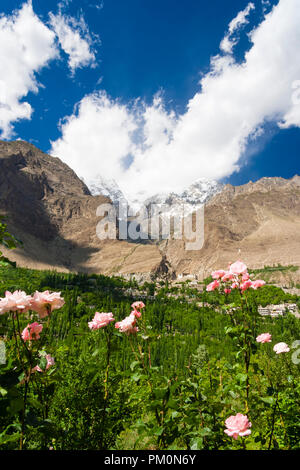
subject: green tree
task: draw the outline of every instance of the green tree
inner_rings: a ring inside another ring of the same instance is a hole
[[[20,242],[12,235],[7,231],[7,225],[3,216],[1,214],[0,217],[0,247],[4,246],[9,249],[15,249]],[[4,266],[11,265],[15,266],[15,263],[11,261],[6,257],[5,257],[0,248],[0,265]]]

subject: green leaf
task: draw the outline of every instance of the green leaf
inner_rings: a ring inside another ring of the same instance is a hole
[[[153,390],[154,393],[156,398],[158,399],[162,399],[163,398],[167,395],[168,391],[168,387],[164,387],[162,388],[157,388]]]
[[[212,432],[210,428],[206,427],[202,429],[199,432],[200,436],[203,437],[210,435]]]
[[[20,383],[24,378],[25,376],[25,374],[23,371],[18,377]]]
[[[265,403],[270,405],[274,405],[275,403],[275,398],[271,396],[269,397],[261,397],[261,400]]]
[[[130,369],[133,371],[136,366],[140,364],[140,362],[135,360],[136,361],[132,361],[130,365]]]
[[[154,428],[154,432],[153,434],[157,436],[161,436],[163,434],[164,428],[162,427],[156,427],[158,428]]]
[[[3,433],[1,434],[0,435],[0,445],[2,445],[6,444],[10,442],[14,442],[18,441],[20,437],[20,433],[16,433],[9,435],[7,435]]]
[[[167,406],[167,408],[173,409],[175,410],[179,408],[179,406],[177,402],[172,398],[171,397],[168,401]]]
[[[0,392],[3,397],[8,394],[7,390],[0,386]]]
[[[225,334],[229,334],[230,333],[234,330],[233,327],[225,327],[224,330]]]
[[[236,377],[238,381],[243,383],[246,382],[247,378],[247,374],[242,373],[238,373],[236,376]]]
[[[199,450],[203,449],[203,439],[201,437],[198,437],[191,439],[190,444],[191,450]]]
[[[131,379],[136,382],[137,382],[143,378],[146,377],[145,375],[138,372],[135,373],[131,375]]]
[[[40,361],[39,362],[39,366],[43,371],[45,370],[47,365],[47,361],[46,357],[41,357]]]

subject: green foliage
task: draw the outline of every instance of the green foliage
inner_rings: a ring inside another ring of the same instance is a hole
[[[1,245],[11,250],[11,249],[15,249],[17,246],[21,244],[21,242],[19,241],[12,235],[8,232],[4,217],[0,215],[0,247],[2,246]],[[0,266],[1,266],[5,267],[10,265],[15,267],[15,263],[10,261],[7,257],[5,257],[0,248]]]
[[[32,293],[36,290],[61,291],[66,305],[52,313],[51,320],[45,322],[41,339],[32,346],[32,358],[24,355],[25,371],[29,361],[43,370],[32,375],[28,388],[24,424],[24,448],[68,450],[77,449],[186,449],[198,450],[231,449],[287,449],[299,449],[300,436],[299,423],[299,366],[291,361],[292,353],[275,355],[272,345],[283,341],[290,345],[300,338],[299,320],[290,314],[280,318],[260,317],[257,313],[257,305],[296,299],[278,288],[267,286],[247,294],[247,309],[241,310],[243,302],[235,291],[226,297],[217,291],[209,293],[190,288],[188,283],[174,289],[163,283],[158,293],[153,282],[142,286],[147,296],[146,307],[138,321],[139,335],[131,338],[117,331],[113,324],[96,331],[89,331],[88,324],[96,312],[112,312],[117,322],[130,314],[132,301],[131,290],[138,288],[134,283],[99,275],[71,274],[0,267],[0,294],[18,289]],[[5,364],[0,364],[0,449],[17,449],[21,438],[26,378],[18,357],[11,315],[0,315],[0,333],[5,340],[7,354]],[[250,437],[233,440],[224,433],[225,419],[237,413],[247,414],[252,424]],[[255,340],[256,336],[265,332],[272,334],[272,344],[258,344]],[[31,320],[27,314],[19,314],[20,332]],[[46,352],[55,358],[55,365],[46,370]],[[248,369],[244,369],[247,353],[251,355]]]

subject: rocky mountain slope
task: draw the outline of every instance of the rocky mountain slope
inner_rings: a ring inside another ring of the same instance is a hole
[[[283,265],[300,265],[300,179],[298,175],[288,181],[282,178],[263,178],[256,182],[237,187],[226,185],[221,193],[214,196],[205,206],[205,239],[203,248],[197,252],[190,251],[186,253],[183,242],[168,241],[165,251],[168,258],[172,259],[172,264],[178,272],[198,272],[202,277],[213,268],[221,267],[226,268],[228,263],[240,258],[253,268],[261,268],[279,263]],[[298,272],[296,278],[300,277]]]
[[[22,266],[86,272],[99,272],[114,273],[135,252],[134,258],[131,264],[133,271],[151,271],[154,262],[159,263],[161,259],[159,251],[155,246],[138,246],[134,244],[117,240],[99,240],[96,233],[96,228],[100,219],[95,212],[100,204],[110,202],[109,198],[102,196],[92,196],[88,188],[69,167],[57,158],[49,156],[32,145],[22,141],[10,142],[0,141],[0,213],[7,216],[8,226],[11,232],[23,242],[24,247],[9,253],[10,258]]]
[[[256,182],[237,187],[229,185],[219,189],[205,204],[205,240],[202,249],[197,251],[186,251],[185,240],[164,240],[160,242],[145,240],[141,243],[123,240],[99,240],[95,230],[100,219],[96,212],[97,206],[110,200],[102,195],[93,196],[88,188],[69,167],[56,158],[48,156],[32,145],[21,141],[0,143],[0,213],[6,214],[10,231],[23,241],[24,246],[10,253],[9,257],[22,266],[63,270],[112,274],[140,273],[146,276],[156,271],[175,273],[196,273],[201,278],[215,268],[227,266],[228,262],[241,258],[253,268],[276,264],[300,266],[300,177],[296,176],[290,180],[279,178],[264,178]],[[295,272],[296,282],[299,275]]]

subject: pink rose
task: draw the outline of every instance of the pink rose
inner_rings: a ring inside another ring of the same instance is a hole
[[[223,270],[219,270],[212,272],[211,275],[213,279],[220,279],[224,276],[226,272]]]
[[[221,280],[224,282],[226,282],[230,281],[234,279],[234,275],[228,271],[226,271]]]
[[[39,317],[42,318],[46,317],[50,313],[54,310],[61,308],[65,302],[61,296],[61,292],[55,292],[51,293],[47,290],[48,291],[40,292],[36,291],[33,297],[32,302],[31,309],[38,313]]]
[[[139,331],[137,327],[135,326],[136,324],[136,318],[134,314],[132,312],[130,315],[120,322],[115,323],[115,328],[119,329],[119,331],[128,334],[137,333],[135,332]]]
[[[115,320],[112,313],[111,312],[107,313],[102,313],[96,312],[94,317],[92,321],[88,323],[89,328],[92,330],[96,330],[107,326],[107,325]]]
[[[141,316],[141,312],[137,310],[134,310],[130,313],[133,315],[137,318],[140,318]]]
[[[214,281],[207,285],[206,290],[207,291],[209,292],[214,290],[218,288],[220,286],[220,282],[217,280]]]
[[[16,312],[17,311],[23,313],[29,311],[31,307],[32,297],[28,295],[23,291],[17,290],[12,293],[8,291],[5,292],[5,297],[0,299],[0,314],[6,313],[10,311]]]
[[[243,291],[248,290],[251,286],[252,288],[252,282],[251,280],[247,280],[247,281],[242,282],[240,286],[240,289]]]
[[[265,281],[261,280],[255,280],[254,282],[253,280],[252,287],[252,288],[256,290],[257,289],[265,285],[266,284]]]
[[[290,349],[286,343],[282,342],[280,342],[275,345],[273,349],[276,353],[277,354],[283,353],[285,352],[289,352],[290,350]]]
[[[253,425],[249,421],[247,416],[239,413],[237,413],[236,416],[230,416],[230,417],[226,419],[225,424],[227,429],[224,431],[227,435],[232,437],[236,440],[238,436],[246,436],[251,434],[251,430],[249,428]]]
[[[236,262],[230,265],[230,272],[235,275],[242,275],[247,273],[247,266],[243,263],[240,261],[236,261]]]
[[[145,307],[145,304],[141,301],[137,301],[135,302],[130,306],[135,310],[139,310]]]
[[[225,294],[230,294],[231,293],[231,289],[229,288],[225,288],[224,290]]]
[[[272,337],[271,334],[268,333],[264,333],[257,336],[256,341],[260,343],[264,343],[271,342]]]
[[[247,272],[243,274],[242,277],[242,281],[248,281],[250,278],[250,276],[248,272]]]
[[[141,313],[140,310],[145,307],[145,304],[141,301],[135,301],[131,306],[133,309],[134,310],[130,313],[132,314],[139,318],[141,317]]]
[[[28,324],[26,328],[23,331],[21,335],[24,341],[36,340],[40,339],[40,335],[39,335],[43,329],[43,325],[36,322],[35,322],[31,324]]]

